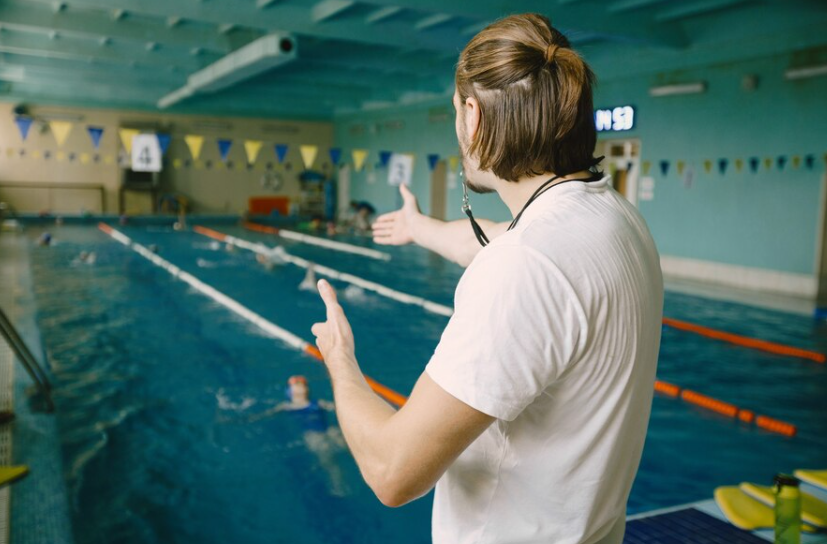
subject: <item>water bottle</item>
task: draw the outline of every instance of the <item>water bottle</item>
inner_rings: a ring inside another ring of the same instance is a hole
[[[798,479],[792,476],[784,474],[777,474],[774,479],[775,505],[775,544],[800,544],[801,520],[801,499]]]

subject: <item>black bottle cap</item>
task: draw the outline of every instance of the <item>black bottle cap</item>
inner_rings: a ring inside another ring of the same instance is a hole
[[[796,477],[786,474],[777,474],[774,478],[774,484],[781,486],[786,486],[799,487],[800,481]]]

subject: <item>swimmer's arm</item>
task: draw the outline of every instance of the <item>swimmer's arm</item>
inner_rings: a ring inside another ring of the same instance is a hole
[[[335,411],[335,404],[331,402],[324,400],[321,399],[317,401],[317,404],[323,409],[331,412]]]
[[[365,480],[383,504],[390,507],[400,507],[428,493],[447,469],[466,448],[495,421],[493,417],[478,411],[455,398],[438,386],[427,374],[423,373],[406,403],[399,411],[395,411],[371,390],[355,361],[335,366],[336,371],[331,372],[338,420],[346,441]]]

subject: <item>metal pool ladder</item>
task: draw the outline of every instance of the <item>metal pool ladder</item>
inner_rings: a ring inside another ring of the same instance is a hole
[[[51,385],[45,373],[1,307],[0,309],[0,332],[27,372],[34,382],[46,405],[46,412],[54,412],[55,406],[51,394]]]

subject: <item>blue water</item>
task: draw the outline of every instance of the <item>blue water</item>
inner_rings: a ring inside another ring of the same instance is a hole
[[[371,542],[421,543],[430,540],[431,494],[400,509],[384,508],[364,483],[330,412],[327,432],[317,432],[295,414],[260,415],[284,400],[284,384],[291,374],[306,374],[314,398],[333,400],[324,366],[285,346],[93,228],[66,226],[51,229],[57,243],[49,248],[30,247],[39,324],[54,375],[59,424],[76,540],[80,543]],[[787,438],[751,428],[673,399],[656,396],[642,463],[629,503],[630,514],[710,497],[715,486],[748,480],[767,483],[775,472],[827,465],[827,367],[810,362],[760,353],[665,328],[658,377],[799,425],[799,436]],[[122,229],[137,242],[158,245],[160,255],[275,323],[310,341],[310,326],[325,316],[318,295],[296,290],[305,272],[289,264],[267,272],[248,251],[227,252],[199,234],[156,227]],[[357,356],[364,373],[407,395],[437,343],[448,319],[368,293],[341,301],[357,338]],[[278,239],[292,254],[448,305],[462,269],[416,247],[379,248],[394,255],[390,264]],[[667,293],[665,315],[720,329],[827,352],[825,326],[805,317],[683,295]],[[273,245],[276,238],[221,226],[221,231]],[[97,252],[94,266],[72,262],[81,250]],[[32,227],[26,234],[33,242],[41,231]]]

